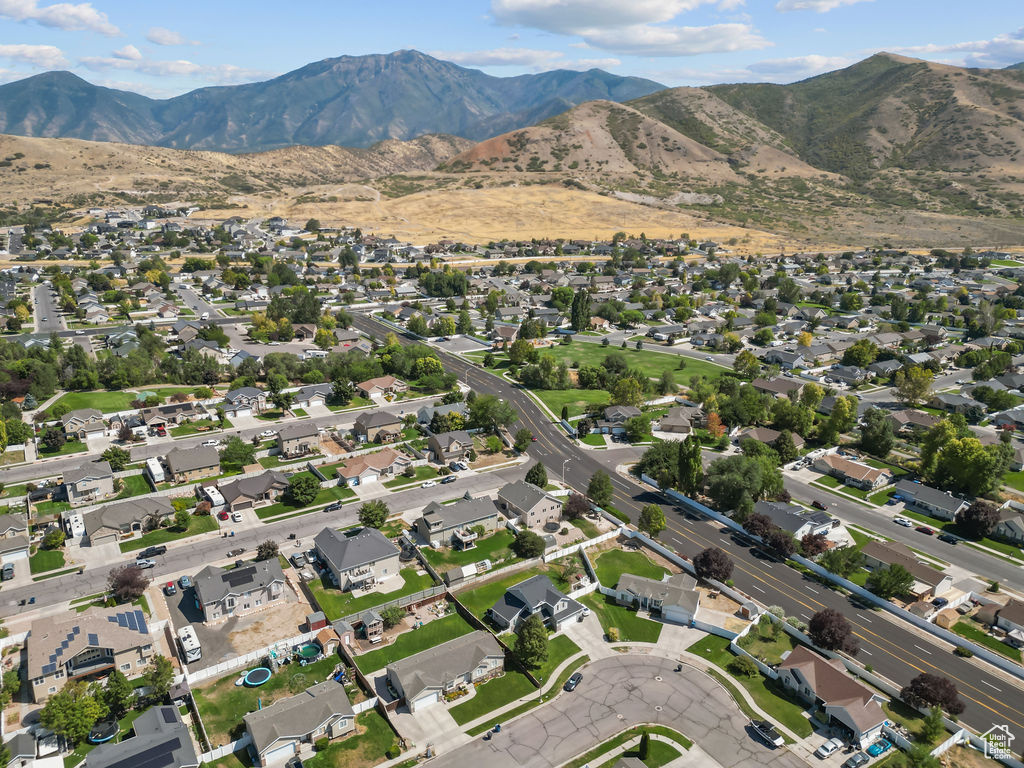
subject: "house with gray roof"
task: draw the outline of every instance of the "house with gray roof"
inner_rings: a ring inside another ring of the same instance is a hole
[[[452,691],[462,686],[470,686],[501,673],[504,668],[504,651],[490,632],[477,630],[388,665],[386,673],[387,679],[411,712],[439,701],[443,693]]]
[[[104,434],[106,427],[103,421],[102,414],[99,410],[90,408],[72,410],[61,418],[61,425],[67,438],[83,440],[90,436]]]
[[[83,517],[85,532],[91,546],[120,541],[158,527],[161,521],[172,519],[174,511],[168,498],[161,496],[143,496],[109,504],[86,513]]]
[[[417,423],[425,425],[429,425],[435,415],[444,415],[456,413],[465,417],[467,413],[467,406],[465,402],[461,401],[456,403],[444,404],[435,406],[429,405],[422,406],[417,412]]]
[[[277,445],[280,455],[287,457],[294,457],[319,452],[320,448],[320,442],[319,429],[316,423],[310,420],[286,426],[280,429],[276,437]]]
[[[502,630],[516,630],[522,621],[531,615],[538,613],[546,626],[553,630],[557,630],[566,622],[574,620],[582,614],[584,607],[578,602],[556,589],[547,575],[539,574],[508,588],[502,597],[488,611],[488,617]]]
[[[556,522],[561,519],[562,501],[546,493],[537,487],[523,480],[519,480],[505,485],[499,490],[497,500],[498,507],[508,518],[517,520],[523,526],[529,528],[543,525],[548,522]]]
[[[113,472],[109,462],[101,460],[85,463],[77,467],[73,467],[65,471],[63,475],[63,482],[68,501],[73,506],[97,502],[115,495]]]
[[[303,744],[311,745],[319,738],[335,739],[352,732],[355,727],[355,714],[343,686],[332,679],[311,686],[298,695],[279,700],[268,706],[243,716],[243,721],[251,739],[250,753],[256,766],[278,765],[296,755]]]
[[[194,768],[200,765],[188,726],[183,722],[177,708],[173,706],[158,706],[145,711],[135,719],[132,725],[134,737],[115,742],[110,742],[98,745],[88,753],[85,763],[86,768]]]
[[[473,448],[472,438],[466,430],[455,430],[448,432],[431,435],[428,440],[428,446],[433,453],[434,461],[438,463],[445,463],[467,459]]]
[[[799,539],[808,534],[825,534],[831,529],[833,519],[826,513],[821,511],[807,512],[799,506],[782,502],[760,501],[755,504],[754,512],[769,517],[774,525]]]
[[[220,458],[218,450],[214,447],[201,445],[188,448],[174,448],[165,455],[165,463],[169,472],[171,483],[180,484],[192,482],[219,474],[220,470]]]
[[[687,625],[694,619],[699,606],[699,593],[696,589],[696,579],[684,573],[668,576],[661,580],[623,573],[614,587],[616,600],[622,605],[633,606],[659,614],[664,620]]]
[[[294,392],[293,407],[301,408],[305,409],[315,405],[325,405],[327,400],[331,398],[333,391],[333,385],[329,383],[323,383],[304,386]]]
[[[400,569],[399,549],[377,529],[366,527],[351,535],[332,528],[325,528],[314,537],[314,546],[320,560],[326,567],[335,583],[344,591],[372,585],[398,574]]]
[[[954,496],[948,492],[942,491],[920,483],[916,483],[906,480],[901,480],[896,483],[893,497],[902,500],[907,508],[925,513],[940,519],[949,521],[954,520],[957,513],[969,505],[968,501]]]
[[[482,528],[485,535],[494,531],[498,521],[498,509],[491,499],[485,497],[476,499],[462,499],[453,504],[443,505],[435,501],[430,502],[412,525],[412,529],[435,548],[451,546],[461,549],[469,549],[474,546],[479,535],[473,528]]]
[[[217,489],[220,493],[228,511],[233,512],[253,509],[262,503],[275,501],[288,487],[288,480],[282,472],[269,470],[258,475],[237,480],[218,484]]]
[[[284,597],[285,578],[277,557],[265,560],[257,561],[229,570],[214,566],[206,566],[194,576],[196,598],[207,623],[229,618],[245,616],[263,610]]]
[[[25,514],[16,512],[0,515],[0,558],[4,564],[15,561],[27,559],[30,554],[30,543],[27,533],[28,529],[27,518]]]
[[[402,436],[402,418],[397,414],[383,410],[370,410],[359,414],[354,423],[352,432],[364,442],[388,443],[393,442]]]

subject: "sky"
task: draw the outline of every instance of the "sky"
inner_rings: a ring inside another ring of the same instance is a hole
[[[288,4],[261,0],[181,0],[163,4],[148,0],[95,0],[91,2],[36,0],[0,0],[0,83],[50,70],[67,69],[93,83],[164,98],[202,87],[264,80],[325,58],[414,49],[501,77],[548,70],[601,68],[617,74],[649,78],[669,86],[701,85],[725,82],[791,82],[846,66],[881,50],[962,66],[999,68],[1024,60],[1024,7],[1019,0],[627,0],[294,0]]]

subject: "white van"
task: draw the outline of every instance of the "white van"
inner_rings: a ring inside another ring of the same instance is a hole
[[[201,320],[207,320],[211,317],[210,316],[209,312],[203,312],[201,316]]]

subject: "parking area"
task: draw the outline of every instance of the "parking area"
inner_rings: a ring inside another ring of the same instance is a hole
[[[490,346],[469,338],[463,337],[454,337],[442,342],[434,342],[434,346],[446,351],[459,354],[474,351],[488,350]]]

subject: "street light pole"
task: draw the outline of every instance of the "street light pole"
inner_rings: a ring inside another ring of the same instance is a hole
[[[563,486],[565,481],[564,478],[565,465],[568,463],[573,459],[570,458],[568,459],[563,460],[562,464],[561,477]]]

